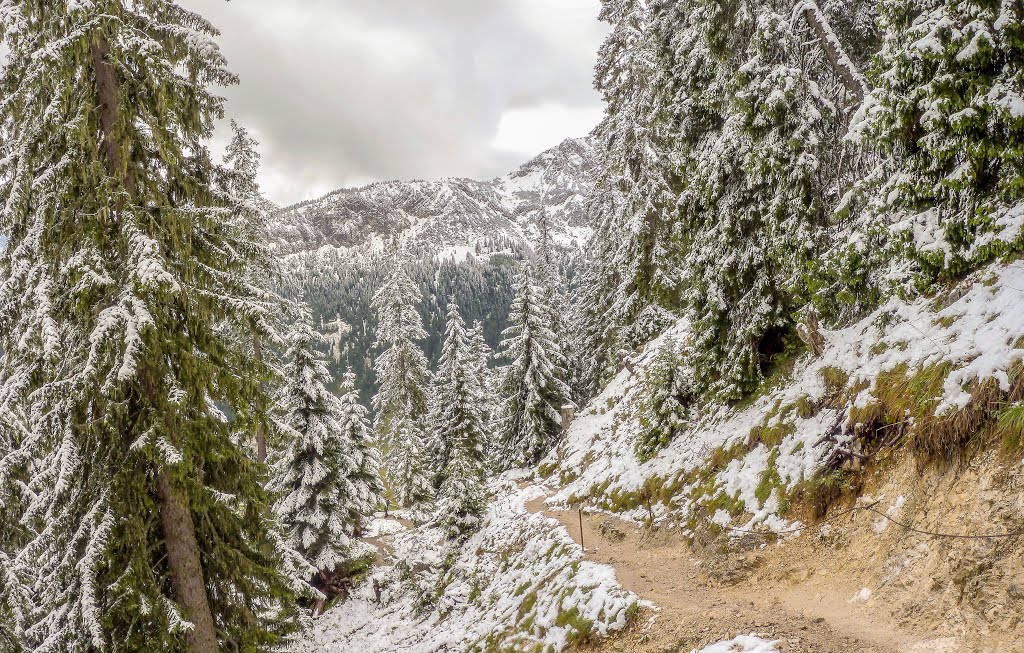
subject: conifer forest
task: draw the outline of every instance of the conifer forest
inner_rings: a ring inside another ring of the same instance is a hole
[[[612,653],[1024,653],[1024,0],[397,0],[290,3],[255,0],[0,0],[0,653]]]

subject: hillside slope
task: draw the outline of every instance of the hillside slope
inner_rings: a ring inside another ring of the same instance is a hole
[[[526,503],[544,494],[537,486],[520,487],[513,473],[491,483],[493,499],[480,530],[461,546],[446,542],[442,532],[425,524],[417,528],[402,520],[379,518],[371,531],[375,541],[381,543],[382,552],[371,576],[349,600],[323,616],[309,636],[294,648],[294,653],[388,653],[399,650],[420,653],[440,651],[528,651],[557,653],[575,644],[593,641],[620,632],[632,624],[642,605],[636,596],[620,587],[611,568],[585,559],[583,551],[556,520],[527,512]],[[379,600],[372,589],[374,581],[381,590]]]
[[[1024,262],[989,267],[931,297],[910,301],[893,299],[851,328],[822,332],[827,345],[821,358],[804,351],[778,364],[780,371],[756,399],[735,407],[695,402],[680,434],[650,460],[640,461],[635,450],[647,419],[658,357],[668,346],[685,362],[689,326],[683,321],[639,353],[573,423],[564,440],[540,468],[557,488],[548,502],[554,509],[579,505],[616,515],[683,540],[727,571],[718,580],[729,585],[762,573],[757,566],[730,560],[731,551],[756,551],[772,541],[785,545],[771,552],[776,563],[788,571],[773,582],[808,583],[819,574],[825,586],[840,576],[867,589],[861,598],[841,596],[842,601],[867,600],[901,625],[951,638],[957,650],[1022,651],[1024,596],[1019,580],[1024,572],[1024,486],[1022,401],[1024,397],[1024,323],[1018,309],[1024,302]]]

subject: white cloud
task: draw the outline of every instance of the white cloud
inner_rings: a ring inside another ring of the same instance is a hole
[[[556,145],[567,137],[580,137],[586,135],[596,126],[603,116],[603,108],[599,105],[584,107],[568,107],[556,104],[545,104],[532,107],[511,109],[504,112],[498,124],[497,130],[491,144],[495,149],[527,156],[538,153]]]
[[[223,32],[218,41],[242,85],[222,91],[228,100],[227,111],[259,139],[263,158],[262,182],[270,199],[284,205],[365,180],[449,177],[493,178],[566,137],[585,134],[598,120],[600,99],[592,87],[593,67],[605,29],[597,20],[600,0],[236,0],[178,0],[184,7],[201,13]]]
[[[427,179],[454,176],[486,179],[501,174],[564,138],[586,132],[596,120],[589,109],[601,103],[592,87],[593,67],[605,29],[598,19],[600,0],[305,0],[296,3],[277,0],[179,0],[182,4],[203,13],[222,30],[221,43],[231,68],[241,76],[241,86],[226,90],[228,111],[260,139],[266,192],[276,203],[285,204],[368,179]],[[521,126],[540,110],[547,113],[535,128]]]

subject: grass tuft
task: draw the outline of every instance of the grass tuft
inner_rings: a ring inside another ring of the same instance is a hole
[[[1014,453],[1024,449],[1024,404],[1017,403],[1004,408],[999,413],[996,423],[995,431],[1002,443],[1003,448],[1009,453]]]

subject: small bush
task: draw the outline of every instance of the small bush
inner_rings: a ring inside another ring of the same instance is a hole
[[[786,437],[795,433],[796,429],[795,425],[788,423],[778,423],[773,425],[763,424],[752,428],[748,436],[747,443],[748,449],[753,449],[759,444],[763,444],[768,447],[778,447]]]
[[[852,489],[851,482],[851,473],[841,469],[823,470],[794,488],[793,499],[805,504],[810,508],[815,519],[821,519],[826,515],[831,505],[842,496],[844,492]]]
[[[763,506],[771,496],[774,490],[779,490],[780,495],[785,494],[786,486],[779,473],[776,464],[779,454],[778,448],[774,448],[770,454],[769,459],[764,472],[762,472],[759,484],[755,491],[755,496],[760,504]]]
[[[818,404],[812,400],[807,395],[803,395],[796,400],[793,405],[796,413],[799,418],[805,420],[813,418],[820,412],[820,408]]]
[[[517,622],[521,621],[532,611],[536,604],[538,599],[538,595],[536,591],[532,591],[525,596],[519,608]]]
[[[569,644],[578,644],[583,645],[592,643],[593,639],[593,621],[580,616],[578,608],[574,607],[569,610],[560,613],[556,619],[556,625],[568,629],[566,639]]]
[[[639,419],[641,430],[634,450],[641,463],[651,460],[675,438],[686,429],[690,419],[690,411],[697,395],[696,385],[692,368],[686,359],[684,350],[671,338],[659,350],[653,366],[645,381],[647,391]]]
[[[843,370],[839,368],[831,366],[826,366],[821,369],[819,373],[825,386],[826,394],[831,395],[836,395],[841,393],[846,387],[849,382],[849,375]]]

